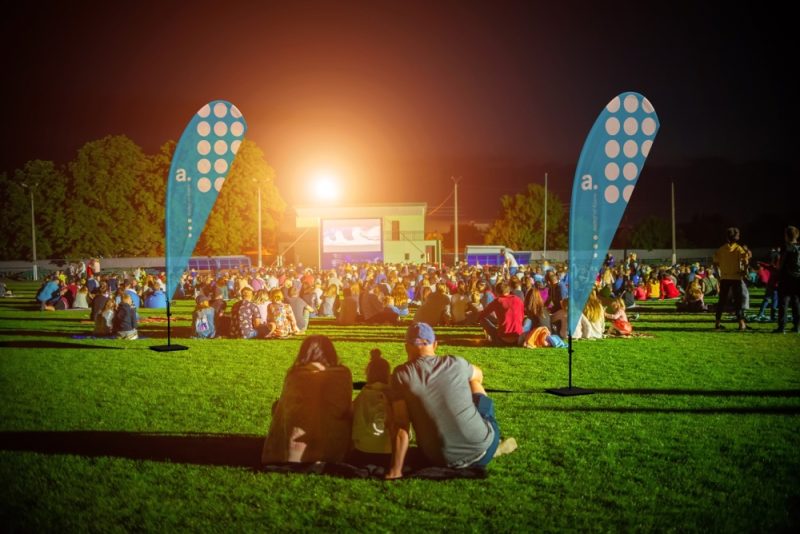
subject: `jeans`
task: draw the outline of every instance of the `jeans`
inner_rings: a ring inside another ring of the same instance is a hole
[[[471,465],[475,466],[486,466],[492,460],[500,442],[500,430],[495,415],[493,400],[484,394],[476,393],[473,396],[473,401],[479,413],[483,419],[490,423],[494,431],[494,436],[492,442],[482,457]]]
[[[775,314],[778,307],[778,303],[779,299],[777,289],[766,290],[758,315],[763,317],[766,310],[767,306],[770,306],[770,319],[775,321]]]
[[[501,338],[498,334],[498,327],[493,317],[488,316],[479,321],[479,323],[489,337],[491,343],[500,346],[521,346],[521,341],[524,341],[524,337],[532,329],[532,321],[527,318],[524,319],[521,333],[517,340],[507,341]]]

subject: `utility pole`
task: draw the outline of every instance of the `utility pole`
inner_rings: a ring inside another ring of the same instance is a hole
[[[260,183],[258,189],[257,201],[258,219],[258,267],[259,269],[263,267],[262,229],[262,216],[261,193]]]
[[[458,264],[459,258],[459,251],[458,228],[458,184],[462,179],[462,177],[455,177],[451,177],[454,183],[454,254],[454,265]]]
[[[548,173],[545,173],[544,198],[544,217],[543,240],[543,249],[542,260],[546,259],[547,247],[547,222],[548,184]]]
[[[36,244],[35,221],[34,191],[34,189],[39,185],[36,183],[31,186],[25,183],[21,183],[20,185],[29,191],[30,195],[31,209],[31,221],[32,243],[33,270],[32,272],[34,281],[38,281],[38,270],[37,257]]]
[[[675,210],[675,195],[674,180],[671,183],[671,212],[672,234],[672,264],[673,266],[677,264],[676,247],[676,233]]]

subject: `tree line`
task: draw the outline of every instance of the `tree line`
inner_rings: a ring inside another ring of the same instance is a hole
[[[23,188],[22,183],[32,188],[35,207],[37,258],[74,258],[95,257],[164,256],[166,182],[176,142],[168,141],[154,154],[147,154],[127,136],[119,135],[88,142],[78,151],[74,160],[64,165],[34,159],[12,173],[0,173],[0,211],[3,215],[3,230],[0,234],[0,260],[31,259],[30,189]],[[286,205],[275,185],[275,172],[266,161],[262,150],[252,141],[244,140],[197,245],[195,255],[241,254],[243,250],[257,248],[257,188],[261,189],[263,241],[267,246],[273,242]]]

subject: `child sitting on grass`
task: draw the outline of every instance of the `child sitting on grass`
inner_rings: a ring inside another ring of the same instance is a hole
[[[366,368],[367,383],[353,402],[353,419],[352,434],[353,452],[351,456],[354,463],[373,463],[388,466],[392,449],[388,431],[389,403],[386,393],[389,388],[389,383],[391,370],[389,362],[382,357],[380,349],[376,348],[370,351],[371,358]]]
[[[132,296],[127,292],[123,292],[116,310],[113,321],[115,335],[120,339],[134,340],[138,339],[138,335],[137,328],[138,324],[136,312],[132,305]],[[113,301],[115,299],[108,299]]]
[[[96,315],[95,320],[95,328],[93,334],[94,336],[103,337],[112,335],[113,331],[113,324],[115,313],[116,304],[114,299],[107,299],[101,312]]]
[[[604,313],[605,318],[611,321],[608,328],[607,333],[609,335],[620,336],[629,336],[632,332],[632,327],[627,315],[624,302],[621,298],[617,298],[609,303],[608,311]]]

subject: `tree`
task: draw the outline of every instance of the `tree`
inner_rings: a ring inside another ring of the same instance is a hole
[[[504,245],[516,250],[540,250],[543,245],[545,189],[541,186],[536,184],[529,184],[525,194],[505,195],[501,198],[502,214],[491,226],[485,237],[485,244]],[[547,224],[547,249],[565,249],[568,241],[568,220],[565,210],[558,197],[552,191],[548,191]]]
[[[478,228],[473,222],[459,224],[459,249],[467,245],[483,243],[487,232]],[[448,231],[442,235],[443,247],[446,250],[453,250],[455,244],[454,225],[451,225]]]
[[[650,250],[657,249],[671,248],[671,225],[667,220],[654,216],[649,216],[638,224],[633,231],[631,241],[633,248]]]
[[[257,188],[261,188],[262,208],[263,243],[274,243],[279,223],[286,205],[274,183],[275,171],[268,165],[260,148],[252,141],[244,140],[242,144],[201,236],[196,249],[198,254],[206,255],[239,254],[245,249],[257,246],[258,235],[257,220]]]
[[[108,136],[102,139],[86,143],[78,152],[76,160],[69,165],[71,182],[67,213],[73,255],[81,256],[94,255],[127,256],[146,255],[152,252],[151,247],[160,228],[156,204],[158,184],[150,173],[151,163],[138,146],[125,136]]]
[[[26,163],[22,169],[17,169],[11,179],[5,175],[0,176],[1,189],[7,192],[0,201],[0,206],[4,220],[4,231],[0,241],[2,259],[32,259],[32,246],[30,216],[30,189],[25,189],[20,185],[24,183],[33,188],[34,198],[37,254],[37,258],[64,257],[67,248],[68,229],[65,219],[65,206],[68,201],[66,194],[65,177],[63,170],[50,161],[34,160]]]

